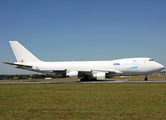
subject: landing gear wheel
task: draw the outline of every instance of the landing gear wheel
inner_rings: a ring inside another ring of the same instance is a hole
[[[85,78],[81,78],[80,81],[89,81],[89,78],[87,77],[83,77]]]
[[[88,80],[92,81],[96,81],[98,79],[94,78],[92,78]]]
[[[147,81],[148,79],[146,75],[144,80]]]

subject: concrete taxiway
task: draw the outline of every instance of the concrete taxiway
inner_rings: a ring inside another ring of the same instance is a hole
[[[0,84],[65,84],[78,83],[82,84],[83,83],[166,83],[166,80],[151,80],[145,81],[141,80],[143,81],[139,80],[102,80],[90,81],[86,81],[80,82],[82,81],[67,80],[53,80],[55,81],[51,80],[53,81],[49,80],[48,81],[44,80],[46,81],[40,80],[36,80],[38,81],[32,80],[0,80]]]

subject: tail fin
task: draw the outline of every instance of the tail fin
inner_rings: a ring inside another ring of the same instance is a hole
[[[40,60],[36,57],[23,46],[17,41],[9,41],[10,44],[15,56],[17,60],[17,62],[39,62]]]

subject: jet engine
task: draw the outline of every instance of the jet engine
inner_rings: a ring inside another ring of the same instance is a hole
[[[105,79],[106,77],[106,73],[102,72],[98,72],[100,73],[93,74],[93,77],[99,79]]]
[[[68,76],[71,78],[78,78],[78,71],[72,71],[68,73],[65,75]]]
[[[40,70],[39,67],[35,66],[33,66],[32,69],[36,71],[39,71]]]

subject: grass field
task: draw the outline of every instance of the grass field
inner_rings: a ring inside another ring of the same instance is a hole
[[[75,119],[73,120],[82,119],[136,119],[140,120],[145,119],[166,119],[166,83],[130,83],[121,83],[117,84],[112,84],[33,84],[11,85],[0,85],[0,119],[35,119]]]
[[[141,75],[139,76],[126,76],[120,77],[122,76],[116,76],[113,78],[106,78],[106,80],[133,80],[131,81],[138,80],[143,80],[144,82],[145,76],[146,75]],[[29,80],[36,81],[43,81],[41,80],[47,81],[52,80],[50,81],[54,80],[57,81],[55,80],[61,81],[62,79],[62,81],[66,80],[64,81],[73,80],[80,81],[80,78],[75,79],[77,78],[55,78],[47,80],[45,79],[35,79],[29,78],[31,79],[8,79],[11,80],[17,80],[24,81],[28,80],[29,82]],[[166,76],[148,76],[148,80],[166,80]]]

